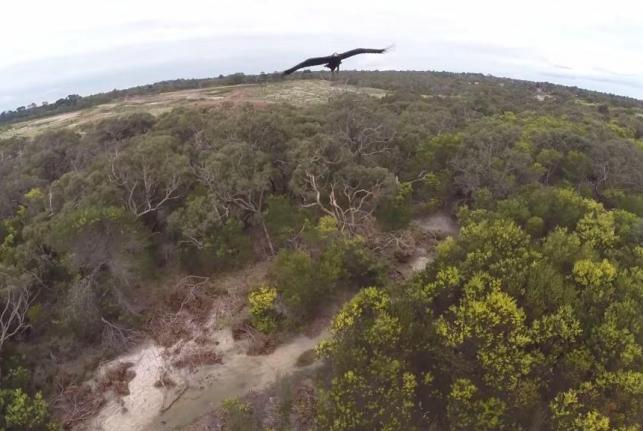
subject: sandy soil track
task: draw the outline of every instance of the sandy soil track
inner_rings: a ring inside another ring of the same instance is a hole
[[[315,336],[299,335],[280,345],[271,354],[255,356],[247,355],[249,339],[234,340],[230,328],[217,329],[216,314],[213,314],[203,328],[215,350],[222,362],[209,365],[200,365],[193,369],[179,369],[173,366],[179,351],[189,350],[194,340],[179,340],[175,346],[164,348],[148,340],[128,354],[123,355],[104,365],[102,369],[111,367],[120,362],[131,362],[135,376],[129,383],[129,394],[121,398],[112,398],[96,416],[86,423],[79,425],[75,430],[110,431],[147,431],[180,430],[216,408],[226,399],[243,396],[252,390],[259,391],[273,383],[281,376],[288,375],[297,369],[296,362],[301,354],[315,347],[328,333],[327,329]],[[442,238],[457,234],[458,227],[454,219],[443,212],[413,220],[414,227],[424,233]],[[434,258],[431,251],[418,247],[413,258],[406,264],[409,274],[422,270]],[[176,385],[169,387],[160,387],[156,384],[164,373],[169,376]],[[237,277],[233,276],[230,282],[234,283]],[[263,267],[258,273],[266,272]]]

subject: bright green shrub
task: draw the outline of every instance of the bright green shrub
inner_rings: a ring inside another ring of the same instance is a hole
[[[270,333],[276,329],[278,322],[278,314],[276,308],[277,291],[274,287],[262,286],[250,292],[248,298],[253,325],[259,330],[265,333]]]

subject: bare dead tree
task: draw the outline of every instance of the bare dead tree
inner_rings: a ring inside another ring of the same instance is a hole
[[[327,184],[328,191],[325,193],[319,182],[318,176],[310,172],[306,172],[305,182],[313,198],[313,202],[304,202],[303,207],[316,207],[336,220],[341,232],[355,233],[358,227],[364,225],[367,220],[371,218],[376,208],[376,202],[386,187],[388,178],[384,176],[370,184],[368,188],[360,185],[354,186],[350,181],[337,179]]]
[[[381,156],[391,152],[396,134],[393,117],[380,113],[373,113],[367,101],[351,97],[338,101],[330,123],[333,129],[333,133],[341,144],[351,153],[353,160],[362,161],[370,159],[376,156]]]
[[[102,336],[101,338],[103,345],[116,348],[122,349],[130,347],[136,344],[136,342],[143,338],[143,333],[134,329],[126,328],[109,321],[102,316],[100,321],[104,324]]]
[[[109,176],[109,180],[125,190],[126,194],[125,204],[129,211],[138,218],[148,213],[156,211],[169,201],[180,197],[179,189],[181,184],[180,177],[180,173],[171,171],[169,177],[160,178],[154,174],[155,170],[151,163],[144,163],[140,166],[140,170],[134,173],[126,170],[121,170],[118,166],[120,155],[118,151],[111,157],[111,172]]]
[[[409,252],[415,248],[416,244],[415,239],[411,233],[408,231],[394,232],[386,232],[382,233],[378,232],[371,238],[369,238],[371,244],[373,244],[373,249],[379,253],[383,253],[387,250],[392,250],[404,253]]]
[[[391,151],[390,144],[395,136],[393,132],[385,129],[383,125],[378,125],[374,127],[363,127],[357,132],[353,134],[346,130],[342,133],[344,141],[349,144],[349,147],[354,156],[364,158],[387,153]]]
[[[12,285],[4,286],[2,292],[0,292],[2,303],[0,303],[1,308],[0,315],[0,353],[4,345],[8,340],[25,330],[29,325],[27,321],[27,312],[33,299],[28,286],[24,285]],[[0,273],[0,276],[6,276],[6,274]]]
[[[170,201],[181,197],[188,169],[187,157],[174,151],[172,141],[161,137],[144,141],[124,152],[114,151],[111,155],[108,176],[109,180],[123,191],[123,201],[128,210],[137,217],[157,211]]]

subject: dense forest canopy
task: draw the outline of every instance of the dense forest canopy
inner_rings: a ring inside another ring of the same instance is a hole
[[[318,381],[313,423],[322,430],[480,429],[638,430],[643,420],[643,102],[547,84],[514,81],[478,75],[419,72],[341,72],[347,84],[386,89],[382,99],[348,92],[319,105],[225,103],[215,107],[176,109],[156,117],[144,112],[109,118],[74,129],[54,129],[33,138],[16,137],[0,140],[0,290],[4,310],[0,316],[1,430],[50,429],[67,423],[56,391],[62,386],[81,382],[87,375],[60,372],[82,348],[95,353],[98,361],[128,347],[120,333],[144,331],[168,293],[157,287],[173,273],[213,275],[270,260],[268,279],[247,297],[253,326],[263,333],[287,333],[301,327],[341,291],[354,295],[332,322],[331,337],[318,350],[325,359],[326,378]],[[388,276],[396,246],[381,239],[401,236],[413,216],[441,209],[456,214],[462,231],[438,244],[436,260],[414,278],[402,282]],[[0,122],[5,123],[81,108],[117,95],[81,97],[58,106],[4,113]],[[221,82],[184,81],[118,92],[118,96]],[[272,75],[239,78],[240,82],[272,81]],[[303,73],[294,79],[317,79],[319,74]]]

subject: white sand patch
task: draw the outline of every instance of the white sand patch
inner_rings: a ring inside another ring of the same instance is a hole
[[[429,263],[433,260],[433,258],[428,256],[415,256],[410,262],[411,271],[415,273],[424,270]]]
[[[134,364],[130,369],[137,374],[129,384],[130,394],[119,399],[111,399],[98,415],[77,429],[97,431],[130,431],[174,429],[190,424],[228,398],[241,396],[252,390],[259,390],[274,382],[280,376],[287,375],[296,369],[296,361],[302,353],[315,347],[325,334],[312,338],[301,335],[279,347],[272,354],[260,356],[248,356],[245,352],[247,348],[247,340],[234,341],[230,328],[212,333],[212,338],[218,342],[216,350],[222,359],[223,364],[202,365],[191,371],[187,369],[178,370],[169,364],[178,356],[167,354],[175,351],[178,345],[168,349],[162,348],[149,341],[131,353],[122,356],[107,364],[98,371],[119,362],[130,362]],[[165,370],[177,386],[164,388],[154,386]],[[182,343],[179,350],[187,351],[195,347],[193,341]]]
[[[180,429],[192,423],[197,419],[217,407],[226,399],[242,396],[249,392],[263,389],[276,381],[278,377],[289,374],[296,369],[296,361],[302,353],[315,347],[326,334],[323,333],[314,338],[309,338],[303,335],[298,336],[287,343],[280,346],[271,354],[260,356],[249,356],[244,353],[232,351],[223,356],[223,364],[210,365],[202,367],[189,377],[189,387],[181,397],[168,409],[161,414],[154,418],[153,422],[145,429],[151,431]]]
[[[438,212],[426,217],[419,218],[413,221],[413,225],[417,226],[421,230],[426,233],[430,233],[441,236],[457,235],[459,229],[458,224],[454,218],[447,214],[442,212]]]
[[[161,348],[148,341],[131,353],[122,356],[107,364],[103,368],[119,362],[130,362],[134,365],[129,369],[135,372],[135,377],[129,383],[130,394],[119,399],[111,399],[97,416],[90,421],[84,428],[92,430],[111,431],[134,430],[143,429],[159,412],[162,407],[166,396],[163,389],[154,387],[154,383],[158,380],[165,365]]]
[[[442,212],[438,212],[428,216],[415,219],[411,224],[419,231],[435,240],[439,240],[451,236],[458,235],[459,227],[455,219],[448,214]],[[404,277],[409,277],[416,273],[424,270],[428,264],[434,261],[435,255],[432,249],[428,250],[422,246],[418,246],[409,260],[405,264],[400,267],[400,271]]]

